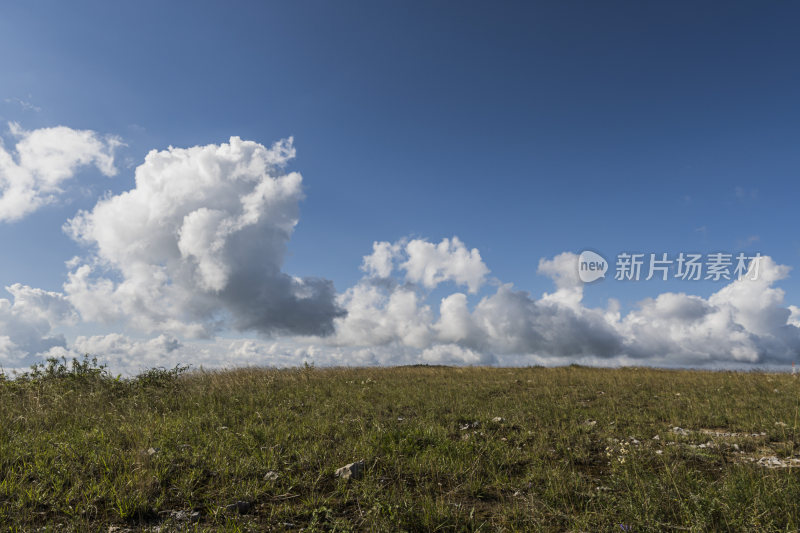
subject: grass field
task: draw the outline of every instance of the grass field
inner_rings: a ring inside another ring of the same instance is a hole
[[[150,371],[135,379],[115,379],[86,361],[74,367],[52,364],[15,380],[0,380],[0,522],[10,531],[326,531],[371,530],[448,531],[452,530],[583,531],[796,531],[800,526],[800,489],[798,417],[800,381],[790,375],[640,369],[407,367],[379,369],[249,369],[220,372]],[[366,462],[361,479],[337,479],[335,469],[358,460]]]

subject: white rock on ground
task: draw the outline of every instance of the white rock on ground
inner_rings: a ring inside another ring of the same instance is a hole
[[[356,462],[346,465],[336,470],[335,473],[336,477],[347,480],[352,479],[359,479],[363,476],[365,468],[365,460],[361,460]]]

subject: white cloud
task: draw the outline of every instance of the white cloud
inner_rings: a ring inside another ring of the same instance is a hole
[[[111,136],[102,138],[91,130],[76,130],[62,126],[25,131],[17,123],[9,123],[11,135],[18,139],[13,152],[9,152],[0,141],[0,222],[18,220],[35,211],[44,205],[54,202],[63,191],[61,186],[73,176],[79,167],[94,165],[106,176],[116,175],[113,152],[121,143],[119,139]]]
[[[4,98],[5,103],[12,104],[16,104],[20,106],[24,111],[28,111],[41,112],[42,108],[34,104],[30,100],[31,96],[28,94],[28,99],[14,98]]]
[[[784,292],[775,285],[788,276],[789,268],[762,256],[757,280],[745,278],[727,283],[707,298],[680,293],[664,293],[644,300],[624,315],[614,299],[604,308],[590,308],[583,303],[584,287],[577,274],[577,256],[569,251],[540,261],[537,273],[550,277],[556,288],[537,297],[506,282],[479,294],[490,272],[477,249],[469,249],[457,236],[432,243],[422,238],[375,243],[361,265],[365,277],[339,295],[327,279],[294,277],[282,271],[286,250],[299,216],[299,203],[303,197],[301,175],[283,170],[295,154],[291,138],[269,147],[233,136],[228,143],[150,152],[135,172],[135,188],[99,200],[91,211],[81,211],[64,225],[65,232],[87,248],[86,256],[70,260],[63,294],[16,284],[6,287],[13,300],[0,299],[0,365],[17,366],[46,355],[96,354],[116,368],[132,374],[150,367],[187,363],[212,367],[251,365],[286,366],[311,362],[323,365],[407,364],[421,362],[441,364],[551,364],[577,362],[588,364],[728,365],[781,364],[800,356],[800,307],[784,305]],[[104,174],[113,174],[113,140],[101,140],[93,133],[54,127],[25,133],[15,125],[11,131],[20,138],[14,156],[0,148],[0,205],[16,208],[0,212],[0,220],[16,219],[52,200],[79,165],[95,164]],[[57,328],[95,322],[127,334],[80,335],[68,344]],[[273,336],[269,339],[221,338],[234,330]],[[432,294],[443,294],[439,302],[432,302]]]
[[[185,365],[191,362],[193,366],[199,366],[203,360],[203,347],[197,347],[194,353],[174,337],[164,334],[149,339],[137,340],[117,332],[105,335],[79,336],[68,346],[57,346],[40,355],[44,358],[49,357],[72,359],[80,359],[86,354],[97,357],[100,362],[108,365],[109,372],[130,375],[136,375],[148,369],[159,367],[172,368],[177,365]],[[227,358],[221,351],[216,353],[216,366],[222,366]]]
[[[109,372],[135,375],[153,367],[173,368],[177,365],[190,364],[192,368],[233,368],[250,366],[271,367],[293,367],[307,363],[319,366],[367,366],[413,364],[422,361],[419,350],[390,346],[358,347],[330,347],[308,338],[286,338],[274,339],[254,338],[232,339],[219,337],[212,340],[182,341],[168,335],[162,335],[148,339],[136,339],[115,333],[105,335],[81,336],[68,346],[58,346],[40,354],[40,358],[49,357],[81,358],[86,353],[96,355],[101,362],[108,364]],[[471,364],[469,351],[458,351],[454,354],[463,353],[462,363]]]
[[[462,241],[457,236],[450,239],[444,238],[440,243],[435,244],[423,239],[403,239],[394,243],[384,242],[373,242],[373,253],[363,258],[362,270],[370,277],[387,278],[396,270],[405,270],[405,280],[433,290],[440,283],[451,281],[468,287],[470,293],[475,293],[483,284],[489,272],[477,249],[468,250]]]
[[[369,275],[386,272],[382,267],[367,269],[368,275],[338,297],[338,303],[348,314],[332,318],[336,333],[329,337],[279,337],[272,340],[215,338],[197,343],[179,339],[197,334],[191,327],[205,331],[209,324],[184,322],[181,306],[192,300],[180,290],[154,283],[151,294],[141,294],[139,270],[127,271],[119,282],[92,274],[92,265],[75,265],[63,295],[18,285],[7,288],[14,296],[14,303],[0,299],[0,333],[14,332],[14,336],[0,334],[0,353],[7,364],[18,362],[30,354],[59,355],[99,354],[113,367],[133,374],[150,367],[188,363],[210,367],[251,365],[288,366],[311,362],[321,365],[373,365],[425,363],[444,364],[559,364],[575,362],[613,366],[635,364],[667,366],[733,366],[788,363],[800,354],[799,308],[783,304],[784,293],[773,285],[788,275],[788,268],[762,256],[758,280],[744,278],[729,283],[707,298],[679,293],[665,293],[646,299],[626,314],[620,313],[619,304],[611,300],[606,308],[588,308],[581,302],[582,285],[574,280],[575,254],[566,253],[540,262],[539,272],[553,277],[557,290],[536,298],[505,283],[473,304],[466,293],[454,292],[442,298],[436,313],[429,303],[425,286],[406,282],[401,269],[391,268],[401,277],[395,280]],[[136,341],[119,334],[79,337],[68,347],[61,337],[52,334],[53,324],[74,322],[76,307],[84,320],[98,320],[105,315],[139,323],[143,330],[158,317],[153,312],[133,313],[149,298],[158,305],[164,321],[159,336]],[[195,290],[210,300],[217,294],[212,286],[201,287],[202,272],[189,270],[198,278]],[[174,294],[179,315],[173,316],[166,298]],[[174,247],[180,255],[179,235],[175,236]],[[137,267],[146,271],[154,266],[148,263]],[[402,260],[402,248],[393,263]],[[94,258],[99,266],[103,255]],[[177,337],[162,331],[171,329]]]
[[[753,363],[778,363],[788,361],[800,354],[800,330],[797,326],[798,310],[783,305],[783,291],[773,285],[788,274],[788,269],[763,256],[758,278],[733,281],[706,299],[680,293],[665,293],[643,302],[623,316],[616,301],[610,300],[607,308],[588,308],[582,303],[583,286],[577,275],[577,255],[567,252],[539,262],[539,273],[553,278],[557,290],[536,298],[507,284],[500,285],[495,293],[484,297],[471,308],[466,294],[456,292],[441,299],[437,318],[426,303],[426,295],[417,287],[384,279],[377,280],[368,276],[344,294],[340,302],[348,311],[347,316],[337,319],[337,334],[329,341],[339,346],[389,346],[418,349],[423,360],[431,359],[475,361],[469,354],[483,354],[484,362],[495,357],[507,364],[517,356],[520,360],[577,361],[634,361],[641,365],[657,360],[660,364]],[[407,246],[389,248],[381,243],[375,245],[373,255],[391,255],[395,263]],[[453,271],[446,261],[460,262],[462,258],[456,254],[434,261],[438,271]],[[395,270],[382,267],[365,269],[368,274]],[[453,345],[467,351],[459,356]]]
[[[339,302],[349,313],[335,319],[336,333],[330,337],[280,337],[273,339],[215,339],[190,343],[165,333],[150,339],[135,340],[118,334],[78,337],[68,348],[61,338],[51,336],[51,321],[70,321],[71,311],[59,294],[14,286],[15,304],[0,300],[0,331],[22,331],[18,324],[2,324],[3,317],[24,321],[27,333],[14,339],[0,338],[0,349],[5,351],[4,360],[11,363],[23,357],[26,349],[41,355],[79,355],[86,352],[102,356],[115,370],[134,374],[150,367],[190,363],[196,367],[269,366],[290,366],[311,362],[320,365],[460,364],[549,365],[572,363],[612,366],[629,365],[745,367],[756,364],[786,364],[800,355],[800,329],[796,325],[797,307],[783,307],[783,293],[773,285],[788,274],[788,268],[762,257],[759,280],[743,279],[731,282],[707,298],[679,293],[665,293],[644,300],[624,316],[614,300],[605,308],[589,308],[571,299],[553,298],[560,291],[573,291],[568,268],[575,267],[567,254],[543,261],[541,270],[556,280],[556,291],[537,298],[506,283],[472,305],[466,293],[454,292],[441,299],[437,315],[428,303],[424,288],[368,276],[339,296]]]
[[[421,356],[421,360],[430,364],[455,365],[488,365],[496,362],[495,357],[491,355],[474,351],[455,344],[438,344],[422,351]]]
[[[5,288],[13,297],[13,301],[6,299],[0,299],[0,363],[3,367],[26,365],[30,363],[37,354],[41,354],[57,346],[65,347],[66,343],[64,336],[53,333],[53,329],[56,325],[73,323],[76,318],[74,311],[61,294],[32,288],[18,283]]]
[[[456,236],[452,240],[444,239],[437,245],[418,239],[408,242],[405,248],[407,259],[401,266],[406,272],[406,278],[413,282],[421,283],[427,288],[433,288],[442,282],[451,280],[458,284],[466,285],[471,293],[475,293],[483,283],[489,270],[483,262],[477,249],[468,250],[465,246]]]
[[[77,322],[78,316],[74,308],[61,293],[42,290],[17,283],[5,288],[14,298],[13,308],[18,315],[25,318],[34,320],[43,319],[52,324],[57,325],[66,324],[71,325]]]
[[[336,335],[329,340],[336,345],[365,346],[385,345],[423,350],[442,345],[457,345],[471,352],[484,354],[484,361],[493,360],[495,354],[547,353],[562,356],[594,354],[611,357],[622,346],[618,335],[609,321],[618,315],[604,311],[583,309],[579,304],[583,287],[577,279],[576,255],[563,254],[540,264],[540,271],[553,276],[560,288],[553,294],[536,301],[526,292],[514,290],[511,284],[500,285],[495,294],[483,298],[470,310],[467,294],[457,292],[444,297],[440,303],[438,319],[425,302],[427,296],[414,286],[367,277],[346,292],[339,301],[348,314],[336,320]],[[458,251],[454,253],[435,253],[435,259],[426,263],[435,265],[436,272],[463,272],[466,254]],[[463,243],[455,239],[444,239],[438,247],[420,240],[419,249],[446,251],[454,246],[456,250],[467,251]],[[480,280],[488,270],[481,261],[478,268],[465,269],[478,274],[469,279]],[[480,256],[475,249],[469,256],[480,261]],[[422,259],[426,254],[415,255],[415,260],[424,263]],[[415,275],[412,279],[425,279],[424,275]],[[437,283],[433,282],[422,287],[435,287]],[[469,285],[464,278],[459,278],[464,284]]]
[[[542,298],[543,301],[558,303],[574,308],[579,308],[583,295],[583,283],[580,279],[578,272],[578,256],[570,252],[564,252],[551,259],[540,259],[537,273],[549,276],[555,283],[557,290],[552,294],[545,293]]]
[[[336,333],[330,342],[339,345],[380,346],[399,342],[403,345],[418,348],[423,348],[429,345],[433,336],[432,326],[433,315],[429,307],[420,303],[421,296],[412,289],[402,287],[389,290],[383,286],[365,281],[347,290],[339,299],[339,304],[347,310],[347,315],[336,319]]]
[[[403,242],[390,243],[388,242],[373,242],[373,253],[364,257],[361,269],[371,276],[383,278],[388,278],[392,273],[395,267],[394,262],[401,252],[402,248]]]
[[[793,325],[800,328],[800,307],[792,305],[788,306],[788,308],[790,311],[789,324]]]
[[[226,144],[151,151],[135,172],[136,188],[120,194],[101,199],[91,211],[82,211],[65,225],[65,232],[91,250],[88,258],[71,262],[72,268],[64,287],[67,298],[88,321],[120,322],[143,332],[176,334],[185,337],[209,336],[230,327],[267,333],[309,334],[322,335],[332,332],[332,319],[340,315],[331,281],[314,278],[299,279],[281,272],[286,246],[298,219],[298,205],[302,197],[302,178],[297,172],[281,173],[281,169],[295,154],[291,139],[278,142],[270,148],[234,137]]]
[[[450,343],[460,342],[472,345],[477,345],[479,341],[475,334],[479,330],[469,309],[467,296],[462,293],[454,293],[442,299],[440,305],[440,317],[438,322],[433,326],[437,333],[437,338],[443,342]]]

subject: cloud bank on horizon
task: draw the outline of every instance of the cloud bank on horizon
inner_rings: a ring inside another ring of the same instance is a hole
[[[539,261],[538,272],[553,279],[554,290],[537,297],[493,278],[479,253],[454,236],[437,243],[418,238],[375,243],[362,262],[363,278],[339,294],[327,278],[299,278],[283,271],[288,244],[299,218],[299,203],[303,198],[302,176],[284,169],[296,153],[290,137],[269,147],[233,136],[226,144],[152,150],[135,170],[135,188],[99,199],[91,210],[80,211],[63,225],[64,233],[84,247],[85,254],[68,262],[67,280],[58,293],[16,283],[6,288],[12,299],[0,299],[0,365],[16,369],[46,357],[93,353],[124,373],[180,363],[208,366],[325,364],[360,365],[426,363],[449,364],[563,364],[748,365],[791,362],[800,352],[800,308],[784,303],[784,292],[775,284],[788,276],[790,268],[763,256],[757,279],[735,279],[707,298],[670,291],[645,300],[624,315],[612,298],[603,309],[586,307],[575,254],[567,252]],[[115,175],[114,152],[121,140],[61,126],[24,132],[16,123],[10,131],[19,140],[12,152],[0,146],[0,222],[12,223],[56,200],[81,166],[93,165],[105,176]],[[108,333],[67,339],[61,330],[90,324]]]

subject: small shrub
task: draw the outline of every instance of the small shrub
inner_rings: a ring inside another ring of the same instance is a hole
[[[103,379],[112,377],[106,370],[107,365],[99,363],[97,357],[91,357],[86,353],[81,361],[74,357],[70,362],[66,357],[59,358],[51,357],[42,363],[37,363],[31,366],[31,371],[19,375],[17,379],[32,381],[36,381],[60,379],[90,380],[95,379]]]
[[[173,369],[168,369],[161,367],[151,368],[136,376],[135,383],[143,387],[161,388],[173,385],[179,377],[189,369],[189,365],[176,365]]]

